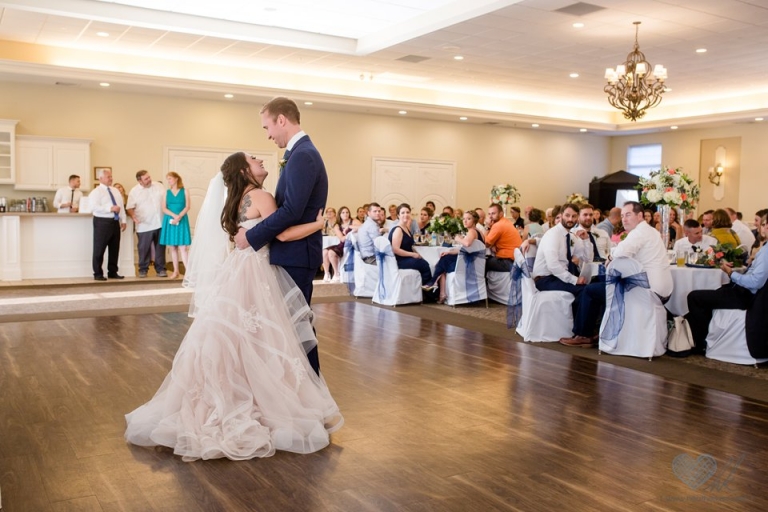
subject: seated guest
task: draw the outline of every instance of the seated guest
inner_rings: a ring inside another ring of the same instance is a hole
[[[732,230],[737,234],[743,248],[747,251],[751,249],[755,242],[756,237],[755,237],[750,229],[743,221],[738,218],[738,212],[737,212],[731,208],[725,208],[732,222]]]
[[[530,222],[529,217],[534,208],[533,206],[526,206],[524,210],[523,211],[523,216],[525,225],[526,225]]]
[[[507,272],[511,270],[514,259],[514,250],[520,246],[522,242],[519,232],[512,222],[504,217],[504,213],[501,205],[494,203],[489,206],[488,217],[490,220],[490,228],[485,238],[486,246],[491,249],[494,255],[486,259],[486,272],[492,271]]]
[[[580,231],[584,231],[588,239],[588,248],[592,250],[588,252],[587,261],[603,262],[610,254],[610,239],[602,230],[598,230],[593,224],[593,206],[587,203],[581,203],[578,205],[579,211],[578,220],[578,224],[572,228],[571,232],[582,238]]]
[[[436,265],[432,280],[425,288],[430,289],[439,288],[439,298],[438,303],[444,303],[446,299],[446,291],[445,286],[446,278],[446,274],[455,271],[459,248],[455,248],[441,253],[439,261]],[[467,231],[467,235],[457,235],[454,239],[464,247],[469,248],[475,240],[484,241],[483,236],[477,228],[479,217],[475,211],[469,210],[463,214],[463,224]]]
[[[541,291],[563,291],[573,294],[575,299],[573,306],[575,314],[573,331],[575,335],[573,338],[563,338],[560,343],[576,346],[589,346],[593,344],[592,336],[599,312],[599,303],[595,304],[597,311],[593,310],[589,304],[583,307],[579,300],[588,287],[584,277],[580,277],[578,267],[574,260],[574,251],[578,244],[584,244],[588,233],[581,229],[581,235],[571,234],[571,229],[575,226],[578,218],[578,206],[569,203],[562,206],[561,222],[547,231],[538,243],[539,249],[536,256],[532,275],[536,288]],[[602,283],[601,293],[605,293],[604,283]],[[528,243],[535,242],[531,238]]]
[[[734,273],[732,264],[723,260],[720,267],[730,278],[731,282],[715,290],[695,290],[689,293],[687,299],[689,313],[686,315],[697,351],[703,352],[706,348],[706,337],[714,309],[749,309],[754,301],[755,295],[766,283],[768,279],[768,251],[763,248],[757,254],[753,263],[744,274]],[[763,236],[768,236],[768,217],[763,216],[759,225]]]
[[[447,214],[451,217],[454,217],[455,215],[454,209],[450,206],[445,206],[442,211],[443,214]]]
[[[560,224],[561,220],[562,205],[555,205],[552,210],[552,228],[556,225]]]
[[[426,201],[425,203],[425,207],[429,208],[431,211],[433,216],[435,214],[436,210],[436,206],[434,202],[432,201]]]
[[[322,236],[335,236],[334,227],[337,223],[337,217],[336,210],[332,207],[327,207],[325,211],[324,217],[324,221],[322,231]]]
[[[625,203],[622,209],[622,223],[628,234],[624,240],[615,248],[613,258],[624,257],[629,257],[638,261],[647,275],[650,285],[650,289],[664,300],[671,295],[673,287],[669,261],[667,255],[667,251],[658,232],[644,221],[642,205],[633,201]]]
[[[750,250],[748,259],[746,264],[751,264],[756,256],[757,252],[761,249],[765,242],[766,238],[762,235],[761,222],[762,217],[768,215],[768,209],[762,209],[755,213],[755,224],[757,231],[753,232],[756,238],[754,243]]]
[[[428,262],[421,258],[421,255],[413,250],[414,240],[411,231],[412,222],[410,206],[404,202],[397,207],[399,221],[389,233],[389,238],[397,263],[398,268],[403,269],[413,269],[419,271],[421,275],[422,285],[429,283],[432,278],[431,271]]]
[[[653,211],[649,209],[645,209],[643,213],[644,220],[652,227],[655,227],[655,224],[653,220],[654,215]]]
[[[738,235],[732,229],[732,224],[729,214],[723,209],[718,209],[713,212],[710,236],[716,238],[719,244],[730,244],[737,248],[741,244],[741,241]]]
[[[429,208],[425,207],[420,210],[420,211],[418,220],[414,220],[413,231],[414,234],[419,234],[423,236],[429,235],[427,228],[432,218],[432,212]]]
[[[621,208],[613,207],[609,212],[605,219],[599,223],[595,228],[600,229],[610,238],[614,233],[615,228],[621,225]]]
[[[484,237],[487,233],[487,229],[485,225],[486,221],[486,214],[484,208],[475,208],[474,210],[477,214],[479,219],[475,227]]]
[[[713,220],[714,210],[707,210],[700,216],[699,222],[702,227],[703,234],[711,234],[711,230],[713,229]]]
[[[323,282],[329,282],[332,280],[335,282],[340,282],[341,276],[339,265],[342,256],[347,235],[359,228],[361,224],[355,219],[351,218],[351,213],[348,207],[343,206],[339,209],[337,221],[334,227],[334,236],[339,237],[339,243],[335,245],[328,247],[323,250],[323,267],[325,271]],[[334,273],[332,279],[329,271],[332,267]]]
[[[544,221],[544,212],[534,207],[528,214],[528,224],[526,224],[522,234],[522,239],[535,238],[540,238],[544,233],[543,223]]]
[[[367,217],[367,208],[363,206],[357,208],[356,218],[360,223],[360,224],[364,223]]]
[[[383,211],[378,203],[373,202],[369,204],[367,217],[364,223],[358,230],[358,243],[360,255],[363,261],[367,264],[376,265],[374,239],[382,234],[382,229],[379,223],[381,218],[383,218]]]
[[[510,209],[510,214],[511,218],[510,219],[518,230],[521,230],[524,228],[525,223],[521,216],[521,209],[517,206],[512,206]]]
[[[544,232],[545,232],[553,226],[553,218],[552,214],[553,210],[553,206],[545,210],[545,221],[543,225],[542,225]]]
[[[602,215],[602,211],[598,208],[594,208],[593,211],[593,225],[595,226],[601,222]]]
[[[455,210],[454,217],[457,219],[462,220],[463,218],[464,211],[460,208],[456,208]]]
[[[704,250],[717,244],[717,240],[709,235],[703,235],[701,225],[695,219],[689,219],[683,224],[684,237],[676,241],[673,248],[676,253],[679,251],[688,252],[699,252],[695,249]]]
[[[398,222],[397,205],[391,204],[388,208],[388,215],[383,220],[383,224],[381,224],[384,228],[386,233],[390,232],[397,224]]]

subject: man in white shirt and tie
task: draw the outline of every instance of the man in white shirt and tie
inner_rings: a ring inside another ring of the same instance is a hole
[[[98,173],[97,178],[100,183],[89,195],[89,202],[92,209],[94,231],[92,264],[95,281],[106,281],[107,277],[111,279],[124,279],[118,272],[118,264],[121,232],[126,229],[126,216],[122,196],[119,191],[112,186],[112,170],[101,168]],[[108,258],[108,276],[104,277],[102,268],[105,249],[109,251]]]
[[[682,252],[698,252],[705,250],[709,247],[717,245],[717,239],[708,235],[703,235],[702,226],[694,219],[687,219],[683,225],[683,229],[685,236],[675,242],[673,249],[675,253]]]
[[[165,255],[165,246],[159,244],[159,239],[163,216],[162,205],[166,190],[160,183],[153,183],[148,171],[142,169],[136,173],[137,185],[130,190],[126,207],[127,214],[133,219],[138,239],[139,272],[137,277],[142,278],[147,277],[153,247],[155,254],[154,265],[157,277],[167,277]]]
[[[68,181],[69,185],[58,189],[53,200],[53,206],[57,209],[58,213],[78,213],[80,201],[84,194],[79,189],[81,182],[79,175],[70,175]]]
[[[588,253],[592,255],[586,259],[589,261],[602,262],[610,255],[610,240],[603,229],[597,229],[594,224],[593,211],[594,209],[592,205],[584,203],[579,205],[578,225],[573,227],[571,232],[578,235],[580,231],[584,231],[587,235],[588,239],[584,239],[580,234],[579,238],[585,240],[587,246],[589,250]]]
[[[579,213],[579,207],[573,204],[567,204],[562,207],[560,223],[546,231],[539,242],[532,275],[537,289],[541,291],[555,290],[568,292],[574,295],[574,337],[560,340],[563,345],[586,347],[594,345],[593,333],[601,305],[599,296],[595,301],[595,294],[602,295],[602,303],[604,303],[605,288],[604,283],[587,284],[586,278],[579,276],[579,269],[574,260],[574,255],[579,254],[577,259],[584,258],[585,248],[592,254],[592,249],[586,246],[590,243],[585,229],[578,234],[569,232],[575,226]]]

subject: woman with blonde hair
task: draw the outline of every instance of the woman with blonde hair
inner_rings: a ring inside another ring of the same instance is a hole
[[[170,249],[173,265],[173,272],[170,278],[174,279],[179,277],[179,252],[186,271],[188,267],[188,247],[191,243],[190,227],[187,213],[191,205],[189,191],[184,188],[183,181],[179,174],[171,171],[166,176],[166,180],[169,187],[163,199],[162,208],[164,215],[159,242],[160,245],[166,246]]]

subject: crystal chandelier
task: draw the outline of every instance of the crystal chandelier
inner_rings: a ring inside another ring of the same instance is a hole
[[[634,121],[644,116],[647,109],[654,107],[660,103],[661,97],[665,90],[664,83],[667,77],[667,70],[661,64],[657,64],[650,73],[651,65],[647,62],[643,53],[639,51],[639,46],[637,38],[640,22],[634,22],[636,33],[634,48],[628,55],[625,63],[617,66],[616,69],[606,68],[605,78],[608,82],[604,89],[608,96],[609,103],[614,107],[622,111],[625,118]]]

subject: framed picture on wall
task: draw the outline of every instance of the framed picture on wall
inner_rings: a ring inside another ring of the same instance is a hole
[[[111,172],[113,168],[109,167],[94,167],[94,179],[97,183],[98,181],[98,176],[101,171],[104,170]]]

